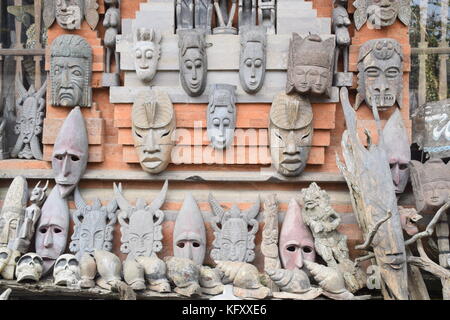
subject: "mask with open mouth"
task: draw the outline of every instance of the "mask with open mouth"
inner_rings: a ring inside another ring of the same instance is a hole
[[[411,13],[410,4],[409,0],[357,0],[352,4],[356,9],[354,15],[355,25],[358,31],[367,21],[373,26],[378,29],[392,25],[398,17],[401,22],[408,26],[409,26]]]

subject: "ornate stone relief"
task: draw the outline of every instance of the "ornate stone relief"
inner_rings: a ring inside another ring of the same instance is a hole
[[[10,154],[12,158],[33,159],[42,160],[42,148],[39,140],[39,136],[42,132],[42,128],[45,109],[45,99],[43,98],[46,92],[46,87],[47,81],[45,81],[41,88],[36,92],[33,86],[30,86],[29,90],[27,91],[19,80],[16,79],[16,124],[14,128],[15,133],[18,135],[15,145]]]
[[[88,134],[83,116],[79,107],[76,107],[69,113],[60,129],[53,148],[52,161],[52,167],[55,179],[57,185],[55,189],[59,190],[61,197],[66,198],[74,190],[85,171],[88,158]]]
[[[151,81],[154,77],[157,71],[157,67],[161,54],[161,44],[162,36],[158,30],[152,29],[140,28],[136,30],[136,39],[134,45],[134,58],[135,68],[137,76],[142,82],[147,83]]]
[[[65,29],[72,30],[81,28],[81,24],[84,17],[93,31],[98,24],[99,16],[97,10],[99,6],[96,0],[43,0],[43,20],[46,28],[49,28],[54,23],[55,17],[59,26]]]
[[[142,169],[147,172],[154,174],[159,173],[166,169],[171,159],[171,153],[175,140],[174,134],[176,126],[176,121],[173,106],[167,93],[159,90],[152,90],[139,95],[136,99],[132,108],[132,130],[134,143]]]
[[[177,257],[190,259],[199,265],[202,265],[205,257],[206,247],[207,243],[206,238],[206,233],[203,218],[200,210],[192,194],[188,193],[185,198],[182,206],[177,216],[173,232],[173,248],[174,256]]]
[[[305,169],[312,143],[313,129],[312,123],[313,117],[311,103],[306,99],[297,95],[288,95],[284,93],[279,93],[274,98],[270,111],[269,136],[272,162],[279,174],[287,176],[297,176]]]
[[[62,198],[57,187],[55,185],[42,208],[42,212],[36,229],[37,229],[35,240],[36,253],[43,258],[43,274],[45,275],[53,266],[56,260],[65,250],[67,241],[70,216],[69,208],[66,199]]]
[[[105,71],[102,78],[102,87],[119,86],[120,84],[120,80],[119,76],[120,70],[119,54],[116,50],[116,37],[120,32],[121,25],[120,12],[120,0],[105,0],[105,3],[108,7],[105,13],[103,24],[105,28],[104,41],[104,46],[106,47],[105,62]],[[111,71],[111,57],[114,53],[115,58],[116,70],[113,74]]]
[[[233,34],[233,35],[237,34],[237,29],[232,26],[233,21],[236,10],[237,2],[239,0],[231,0],[232,4],[228,12],[228,1],[220,0],[220,5],[218,0],[214,0],[214,7],[216,15],[217,27],[213,29],[213,34]]]
[[[399,194],[404,191],[409,179],[409,169],[408,164],[411,159],[411,153],[408,135],[403,119],[399,110],[395,110],[394,112],[387,122],[383,130],[383,136],[392,176],[393,181],[395,188],[395,192]]]
[[[54,280],[54,284],[57,285],[64,286],[77,285],[80,280],[80,267],[78,259],[74,255],[70,254],[63,254],[56,260],[54,269],[53,274]]]
[[[365,100],[366,104],[371,108],[376,107],[382,111],[393,106],[396,102],[401,109],[402,105],[403,71],[403,55],[401,46],[396,40],[388,38],[367,40],[360,48],[358,60],[358,91],[355,103],[355,109],[358,109],[361,103]]]
[[[205,40],[205,34],[202,30],[196,29],[182,31],[178,34],[179,40],[178,47],[179,45],[179,56],[180,78],[181,85],[186,93],[190,96],[194,97],[199,96],[204,92],[206,85],[208,64],[207,63],[207,56],[206,49],[208,46]]]
[[[386,299],[408,299],[407,270],[405,246],[399,212],[398,212],[396,195],[383,140],[377,145],[372,144],[369,131],[365,131],[369,142],[367,148],[360,142],[357,131],[356,113],[351,107],[348,96],[348,90],[344,86],[341,90],[341,102],[343,109],[347,128],[342,137],[342,151],[345,161],[345,165],[337,159],[338,167],[346,179],[350,192],[353,209],[363,233],[364,243],[355,248],[365,250],[372,249],[377,264],[380,268],[380,274],[384,285],[383,294]],[[378,131],[378,137],[382,136],[380,121],[377,109],[373,109]]]
[[[187,297],[191,297],[193,295],[201,295],[201,289],[199,284],[200,272],[200,266],[193,261],[189,259],[180,257],[165,257],[165,262],[167,266],[167,276],[176,286],[174,290],[175,292]]]
[[[297,92],[302,95],[310,95],[319,96],[324,95],[330,97],[330,91],[332,86],[334,54],[335,46],[335,40],[331,38],[324,40],[317,34],[311,34],[303,38],[294,32],[290,41],[288,63],[286,92],[289,94],[293,92]]]
[[[243,212],[234,204],[230,210],[225,211],[214,197],[210,194],[208,199],[213,213],[211,224],[214,230],[214,234],[215,238],[213,242],[213,248],[211,251],[211,258],[214,260],[252,262],[255,257],[254,249],[255,245],[254,243],[255,235],[259,227],[257,220],[255,219],[259,212],[260,206],[259,196],[254,205],[248,210]]]
[[[264,83],[266,67],[266,52],[267,38],[265,28],[260,26],[250,26],[246,27],[240,28],[240,54],[239,73],[241,86],[246,92],[251,94],[259,91]]]
[[[83,37],[76,35],[64,34],[59,36],[52,42],[50,52],[50,71],[49,75],[51,80],[51,101],[52,105],[56,106],[75,107],[73,106],[90,107],[92,103],[92,89],[91,85],[92,71],[92,49],[89,43]]]
[[[74,197],[76,207],[76,211],[71,215],[74,222],[74,232],[71,238],[71,242],[69,246],[70,251],[74,253],[79,260],[85,252],[93,254],[95,249],[110,251],[112,250],[112,246],[114,226],[117,220],[117,215],[116,211],[118,207],[116,200],[114,198],[107,206],[103,206],[98,198],[93,201],[92,205],[88,205],[87,206],[77,187],[75,190]]]
[[[29,283],[30,282],[38,282],[41,277],[43,269],[43,261],[41,257],[35,253],[27,253],[21,257],[17,262],[15,273],[16,278],[19,283],[25,282]]]
[[[236,107],[235,103],[236,99],[235,94],[236,86],[225,84],[215,84],[210,87],[209,102],[207,109],[207,132],[208,138],[215,149],[224,149],[231,145],[233,141],[236,124]]]
[[[392,25],[396,21],[397,17],[401,22],[407,26],[409,26],[410,22],[411,11],[410,2],[407,0],[399,0],[395,1],[387,0],[355,0],[352,5],[356,8],[354,15],[355,26],[358,31],[366,22],[368,22],[377,29],[378,29]]]
[[[339,5],[333,9],[332,16],[332,32],[336,37],[336,43],[334,59],[334,81],[335,85],[339,87],[345,86],[352,87],[352,79],[353,73],[348,72],[349,56],[349,47],[351,43],[351,38],[349,33],[348,28],[351,24],[351,22],[346,8]],[[343,72],[338,72],[338,64],[339,60],[340,52],[342,52]]]
[[[168,187],[168,183],[166,180],[159,195],[147,206],[145,200],[138,198],[135,207],[131,206],[127,200],[123,197],[121,184],[118,186],[114,184],[114,188],[115,198],[121,211],[117,217],[121,226],[121,240],[122,244],[120,249],[122,253],[127,254],[127,259],[133,259],[140,256],[145,256],[149,257],[162,250],[162,228],[161,224],[164,218],[164,213],[160,209],[165,200]]]

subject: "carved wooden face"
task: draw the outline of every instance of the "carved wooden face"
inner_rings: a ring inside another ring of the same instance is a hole
[[[22,111],[19,118],[18,129],[23,139],[23,143],[29,143],[34,135],[40,134],[42,128],[40,127],[42,120],[43,114],[39,114],[39,105],[40,101],[33,96],[26,98],[21,109]]]
[[[213,112],[208,112],[207,127],[208,136],[211,141],[212,145],[217,149],[223,149],[232,143],[234,136],[235,125],[235,121],[236,115],[234,105],[231,109],[229,105],[216,105]],[[233,112],[229,112],[230,108]]]
[[[153,79],[155,75],[157,70],[157,66],[160,56],[160,47],[157,43],[149,41],[138,41],[135,45],[134,49],[135,55],[135,67],[137,75],[140,80],[144,82],[149,82]]]
[[[389,26],[393,24],[397,18],[399,11],[401,1],[397,0],[368,0],[367,7],[367,13],[369,22],[373,25],[381,26],[382,27]]]
[[[326,68],[314,66],[295,66],[293,73],[294,86],[299,93],[306,93],[311,92],[320,95],[324,93],[327,88],[331,74],[329,70]]]
[[[82,0],[55,0],[56,18],[57,23],[63,28],[71,30],[75,29],[79,29],[84,15],[83,10],[83,4]]]
[[[86,71],[84,67],[86,63],[86,59],[75,57],[53,57],[53,64],[54,68],[51,72],[53,73],[52,78],[52,85],[55,89],[54,93],[58,102],[58,105],[65,106],[77,106],[82,105],[84,87],[85,85]]]
[[[145,210],[137,210],[133,214],[129,220],[128,233],[127,231],[128,243],[128,248],[130,251],[128,257],[151,256],[153,252],[154,248],[154,226],[153,215],[149,212]]]
[[[207,69],[206,56],[201,52],[199,48],[187,48],[185,54],[181,56],[180,75],[181,82],[184,89],[189,95],[193,96],[197,96],[203,93],[206,85],[206,79]]]
[[[220,242],[220,253],[222,257],[222,260],[229,261],[245,261],[245,259],[247,248],[247,239],[248,235],[247,224],[243,219],[235,218],[230,218],[223,224]]]
[[[13,243],[17,235],[17,230],[21,219],[23,214],[23,209],[19,208],[8,208],[10,209],[5,209],[2,213],[0,217],[0,245],[5,246],[9,243]]]
[[[80,257],[84,252],[93,253],[95,249],[104,250],[104,244],[106,236],[106,208],[102,208],[102,209],[90,211],[88,215],[85,216],[80,227],[80,237],[79,241],[80,251]]]
[[[402,193],[404,190],[409,179],[410,171],[408,165],[409,159],[406,158],[394,157],[389,158],[389,163],[396,193]]]
[[[264,80],[266,63],[265,50],[263,43],[254,41],[248,41],[242,46],[241,44],[240,63],[240,68],[239,72],[241,84],[244,90],[249,93],[255,93],[260,90],[263,84]]]

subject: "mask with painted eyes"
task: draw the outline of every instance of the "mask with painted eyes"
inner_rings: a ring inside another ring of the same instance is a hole
[[[134,55],[135,67],[136,73],[139,79],[144,82],[150,82],[154,77],[156,73],[157,69],[157,65],[160,58],[160,44],[162,36],[157,30],[151,29],[139,28],[137,31],[137,41],[134,46]]]
[[[311,105],[308,100],[297,95],[288,95],[284,93],[279,93],[274,99],[270,112],[270,121],[269,128],[270,146],[272,162],[278,172],[283,175],[288,176],[297,176],[304,170],[311,149],[313,132],[312,121],[313,117]]]
[[[403,60],[402,48],[399,43],[393,39],[386,38],[382,39],[376,39],[365,42],[360,49],[358,61],[358,92],[355,105],[356,110],[364,100],[369,107],[376,107],[380,110],[384,110],[393,106],[397,103],[401,108],[402,104]]]
[[[161,172],[166,169],[170,162],[172,149],[175,143],[174,135],[176,126],[175,114],[172,103],[167,93],[159,90],[153,90],[139,95],[134,102],[132,110],[132,130],[134,143],[142,169],[147,172],[155,174]]]
[[[352,4],[356,9],[354,15],[355,25],[358,31],[367,21],[373,26],[378,29],[382,27],[392,26],[398,17],[401,22],[407,26],[409,26],[411,13],[410,4],[409,0],[357,0]]]
[[[255,93],[259,91],[263,85],[265,76],[266,62],[266,31],[264,27],[258,26],[254,26],[252,27],[243,27],[240,31],[240,62],[239,75],[242,88],[248,93]]]

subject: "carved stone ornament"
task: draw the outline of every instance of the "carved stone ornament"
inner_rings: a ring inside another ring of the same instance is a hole
[[[43,20],[46,28],[49,28],[54,23],[55,17],[59,26],[65,29],[72,30],[81,28],[81,24],[84,17],[93,31],[98,24],[99,16],[97,10],[99,6],[96,0],[43,0]]]
[[[366,280],[364,272],[360,269],[355,267],[349,256],[349,251],[347,245],[347,237],[336,230],[341,222],[339,214],[331,207],[329,195],[316,184],[312,182],[309,187],[301,190],[300,197],[300,201],[303,205],[302,215],[305,223],[310,229],[313,235],[316,252],[320,255],[327,265],[340,271],[343,275],[347,289],[351,292],[355,292],[365,286]]]
[[[116,200],[114,198],[107,206],[103,206],[98,198],[93,201],[92,205],[88,205],[87,206],[77,187],[75,190],[74,197],[76,207],[76,211],[72,213],[72,217],[74,224],[74,232],[71,238],[71,242],[69,246],[70,251],[74,253],[79,260],[85,252],[93,254],[95,249],[110,251],[112,250],[112,246],[114,226],[117,220],[117,215],[116,211],[118,207]]]
[[[282,92],[275,96],[270,111],[269,134],[272,162],[277,172],[285,176],[297,176],[303,171],[306,166],[312,144],[313,130],[313,126],[312,122],[313,118],[312,108],[309,100],[298,95],[288,95]]]
[[[267,37],[265,28],[261,26],[241,27],[240,30],[240,54],[239,73],[241,86],[247,93],[252,94],[258,92],[264,84],[264,82],[266,67]]]
[[[322,289],[314,287],[312,287],[307,274],[303,270],[297,269],[277,269],[273,270],[268,268],[266,271],[270,278],[280,290],[282,292],[273,292],[273,295],[275,298],[301,300],[311,300],[317,297],[322,294]]]
[[[395,190],[389,166],[389,162],[383,141],[380,122],[377,108],[373,108],[374,115],[381,144],[377,145],[371,143],[370,133],[366,131],[368,142],[367,149],[359,139],[357,129],[356,113],[350,105],[347,88],[343,87],[340,92],[340,98],[344,113],[347,128],[342,137],[342,151],[345,161],[345,166],[337,157],[337,164],[347,183],[351,196],[352,206],[363,234],[364,244],[355,248],[366,250],[373,249],[376,263],[379,267],[382,280],[385,284],[383,294],[385,298],[402,300],[408,298],[407,271],[405,246],[399,212],[398,211]]]
[[[50,52],[50,71],[49,75],[51,80],[51,104],[55,106],[73,107],[75,106],[90,107],[92,103],[92,89],[91,85],[92,71],[92,49],[89,43],[81,36],[68,34],[64,34],[59,36],[52,42]]]
[[[15,134],[18,135],[16,143],[10,154],[12,158],[33,159],[42,160],[43,156],[39,137],[42,132],[42,128],[45,110],[45,99],[43,98],[46,92],[46,87],[47,81],[45,81],[41,88],[37,92],[32,85],[27,92],[22,83],[16,78],[16,124],[14,128]]]
[[[55,178],[56,185],[55,189],[59,190],[61,197],[66,198],[74,190],[85,171],[88,159],[88,134],[83,116],[79,107],[76,107],[69,113],[60,129],[53,148],[52,161],[52,167]]]
[[[26,179],[21,176],[16,176],[9,187],[3,202],[3,205],[0,212],[0,247],[7,247],[12,250],[14,244],[19,235],[20,228],[23,223],[25,214],[25,209],[28,198],[28,187]]]
[[[396,21],[397,17],[401,22],[407,26],[409,26],[411,17],[411,11],[410,2],[407,0],[355,0],[352,5],[356,8],[354,15],[355,28],[358,30],[367,22],[377,29],[378,29],[392,25]]]
[[[97,270],[100,277],[96,279],[96,284],[102,288],[107,290],[111,290],[116,284],[121,282],[121,277],[122,265],[120,259],[114,254],[110,252],[103,250],[94,250],[94,258],[97,266]]]
[[[80,287],[83,288],[91,288],[95,287],[95,282],[94,280],[97,273],[97,268],[95,260],[93,256],[94,255],[88,254],[90,253],[85,252],[82,256],[79,262],[80,270],[80,278],[81,276]]]
[[[304,265],[304,260],[314,261],[315,257],[314,240],[308,227],[304,224],[300,207],[295,199],[293,197],[289,203],[287,212],[284,218],[280,233],[279,246],[281,261],[284,269],[302,269]]]
[[[168,187],[168,182],[166,181],[163,186],[161,192],[148,206],[144,200],[139,198],[136,202],[136,206],[131,206],[127,200],[123,197],[121,184],[118,186],[114,184],[114,188],[115,198],[121,211],[117,217],[121,226],[121,240],[122,244],[120,248],[121,252],[128,255],[126,259],[133,259],[140,256],[145,256],[149,257],[162,250],[162,228],[161,224],[164,219],[164,213],[160,209],[165,200]]]
[[[223,273],[222,280],[223,284],[233,284],[233,294],[241,298],[264,299],[272,295],[271,290],[261,284],[258,270],[255,266],[248,263],[236,261],[220,261],[216,260],[217,268]]]
[[[360,105],[364,100],[370,108],[376,107],[381,110],[387,109],[394,106],[396,102],[401,109],[402,105],[403,71],[403,55],[401,46],[396,40],[388,38],[377,39],[369,40],[362,45],[359,52],[358,62],[357,66],[358,70],[358,83],[357,94],[355,104],[355,109],[358,109]]]
[[[147,83],[151,81],[154,77],[157,71],[157,67],[161,54],[161,44],[162,37],[161,33],[157,30],[153,29],[139,28],[136,32],[136,37],[134,45],[134,56],[135,68],[137,76],[142,82]]]
[[[18,261],[22,254],[18,251],[16,250],[12,250],[5,247],[4,248],[0,248],[0,252],[1,276],[4,279],[9,280],[13,280],[15,276],[16,265]]]
[[[255,257],[254,249],[255,245],[254,241],[256,232],[258,231],[259,225],[256,219],[260,208],[259,196],[254,204],[249,210],[241,212],[235,203],[230,210],[226,211],[222,208],[218,201],[210,194],[208,199],[213,213],[211,224],[214,230],[214,234],[215,238],[213,242],[213,248],[211,251],[211,258],[214,260],[252,262]]]
[[[264,270],[275,270],[281,268],[281,263],[279,257],[278,240],[279,236],[278,217],[278,203],[276,199],[276,194],[271,194],[265,199],[264,204],[264,226],[262,234],[261,251],[264,256]]]
[[[134,290],[137,291],[143,290],[146,288],[144,274],[144,267],[134,259],[128,259],[123,262],[123,274],[125,282]]]
[[[222,0],[214,0],[214,7],[216,15],[217,27],[213,29],[213,34],[228,34],[237,35],[237,29],[232,26],[234,18],[236,12],[237,2],[239,0],[231,0],[232,4],[228,12],[227,1]],[[220,5],[219,2],[220,1]]]
[[[414,112],[412,116],[413,122],[413,142],[416,142],[423,151],[428,152],[431,158],[445,158],[450,157],[450,99],[442,100],[443,101],[430,102],[418,107]]]
[[[416,208],[418,213],[433,214],[443,205],[449,200],[450,194],[450,162],[446,164],[440,159],[431,159],[424,163],[412,159],[409,165],[411,172],[411,182],[416,203]]]
[[[44,267],[43,271],[44,275],[52,268],[57,258],[65,251],[68,235],[70,215],[68,204],[66,200],[62,198],[56,186],[55,185],[42,208],[42,212],[36,229],[37,229],[35,240],[36,253],[43,258],[44,263],[43,266]]]
[[[398,194],[403,193],[409,179],[410,172],[408,164],[411,159],[411,155],[410,144],[407,131],[399,109],[394,111],[394,112],[387,122],[383,130],[383,136],[392,176],[395,188],[395,192]]]
[[[235,106],[236,99],[235,94],[236,86],[225,84],[215,84],[210,87],[209,102],[207,109],[207,132],[208,138],[215,149],[224,149],[233,143],[234,133],[236,125],[236,104]]]
[[[267,34],[275,34],[276,16],[276,4],[275,0],[258,0],[258,19],[259,25],[263,26],[267,29]]]
[[[205,35],[202,30],[194,29],[185,31],[178,33],[179,40],[178,44],[179,48],[179,57],[180,79],[181,84],[184,90],[188,95],[193,97],[200,96],[205,90],[207,79],[207,69],[208,69],[206,48],[208,46],[205,40]]]
[[[200,283],[202,293],[206,294],[215,295],[221,294],[224,290],[224,286],[221,281],[221,274],[219,270],[214,268],[214,269],[207,266],[200,266],[200,272],[199,285]]]
[[[247,26],[252,26],[256,25],[256,0],[239,0],[239,8],[238,15],[239,19],[238,23],[239,29],[239,33],[241,33],[242,29],[242,27]],[[264,31],[265,33],[265,28]]]
[[[198,28],[196,29],[203,29],[207,34],[211,34],[211,26],[213,6],[212,2],[209,0],[176,0],[176,10],[177,32],[182,30]]]
[[[102,77],[102,87],[119,86],[120,84],[120,80],[119,75],[120,69],[119,54],[116,50],[116,36],[120,33],[121,29],[120,8],[120,0],[105,0],[105,3],[108,7],[105,13],[105,16],[103,22],[103,26],[105,27],[104,42],[104,46],[106,47],[105,62],[105,71]],[[114,53],[115,58],[116,70],[114,73],[111,73],[111,57]]]
[[[207,242],[206,239],[206,233],[202,214],[192,194],[188,193],[185,198],[176,219],[173,234],[173,248],[174,256],[193,260],[197,265],[202,265],[205,257],[206,247]]]
[[[172,103],[167,93],[160,90],[146,91],[137,96],[132,108],[132,132],[135,146],[141,166],[143,170],[152,174],[160,173],[166,169],[170,162],[172,149],[175,143],[176,118]]]
[[[43,261],[41,257],[35,253],[28,253],[19,258],[17,264],[15,274],[18,283],[22,283],[29,282],[27,283],[34,282],[38,282],[41,277],[43,269]]]
[[[30,199],[31,205],[25,209],[25,213],[24,220],[19,229],[19,233],[13,245],[13,249],[25,253],[27,252],[35,232],[35,227],[41,215],[41,208],[44,203],[46,199],[46,190],[47,190],[49,181],[47,181],[44,187],[40,187],[41,181],[35,186],[31,193]]]
[[[332,85],[334,56],[335,44],[335,39],[331,38],[324,40],[317,34],[311,34],[303,38],[294,32],[290,41],[288,63],[286,92],[289,94],[295,92],[304,95],[325,96],[329,97]]]
[[[66,286],[77,285],[80,280],[80,267],[78,259],[74,255],[70,254],[63,254],[56,260],[53,273],[54,281],[54,285]]]
[[[164,260],[167,266],[167,276],[176,286],[174,290],[175,292],[187,297],[191,297],[193,295],[201,295],[201,289],[199,284],[200,272],[200,266],[191,260],[186,258],[176,257],[165,257]]]
[[[163,260],[159,259],[155,253],[151,256],[142,256],[136,257],[136,261],[144,268],[144,274],[147,284],[147,288],[153,291],[164,293],[171,292],[170,284],[166,276],[167,270],[166,264]]]

